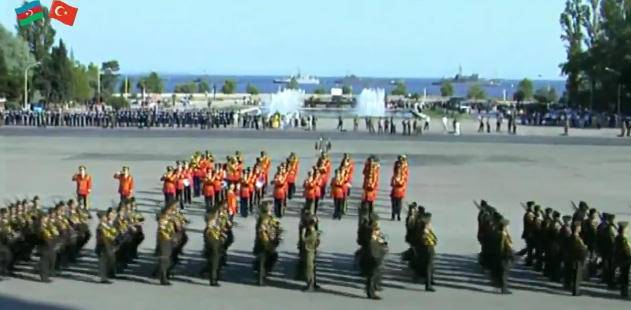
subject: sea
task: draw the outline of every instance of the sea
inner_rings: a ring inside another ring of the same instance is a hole
[[[403,81],[409,94],[417,93],[422,96],[425,92],[428,96],[440,96],[440,85],[433,85],[437,82],[441,82],[441,78],[386,78],[364,77],[319,77],[320,85],[303,84],[298,87],[308,93],[312,93],[317,89],[322,88],[329,94],[331,88],[340,88],[344,85],[350,86],[353,94],[359,94],[365,88],[383,88],[389,93],[394,87],[395,82]],[[253,85],[262,93],[274,93],[283,88],[284,84],[273,83],[275,79],[287,78],[284,76],[248,76],[173,74],[165,74],[160,76],[164,83],[166,93],[173,92],[177,84],[198,81],[205,81],[219,93],[225,80],[235,80],[237,93],[245,93],[248,85]],[[512,94],[516,91],[519,80],[495,80],[492,85],[486,81],[479,82],[485,90],[488,97],[503,99],[505,94],[508,99],[512,98]],[[533,80],[534,89],[544,88],[548,89],[553,88],[559,97],[565,92],[565,80]],[[469,88],[475,83],[453,83],[455,96],[466,97]],[[144,75],[127,75],[131,85],[135,85],[137,80]],[[120,76],[120,81],[124,80],[125,76]]]

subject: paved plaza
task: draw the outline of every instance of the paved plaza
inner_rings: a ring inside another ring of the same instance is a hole
[[[523,210],[519,203],[530,200],[566,213],[572,213],[570,201],[584,200],[600,210],[616,213],[621,220],[631,220],[631,140],[586,133],[562,138],[558,129],[520,136],[471,134],[455,137],[435,131],[421,137],[371,136],[366,133],[275,131],[258,132],[241,130],[203,132],[199,130],[75,129],[0,128],[0,201],[3,205],[15,199],[40,195],[45,206],[73,196],[74,186],[71,177],[78,165],[85,164],[94,180],[92,207],[104,210],[117,202],[116,183],[112,176],[123,165],[129,165],[136,182],[136,198],[147,219],[144,226],[146,238],[141,245],[141,258],[112,285],[99,285],[93,238],[86,247],[85,256],[49,284],[40,283],[31,263],[18,266],[17,278],[5,278],[0,281],[0,309],[369,309],[534,309],[628,309],[631,303],[619,300],[617,291],[608,291],[596,279],[584,284],[583,297],[573,297],[558,284],[551,283],[518,260],[512,271],[510,282],[513,294],[508,296],[498,294],[477,264],[476,213],[472,200],[486,199],[509,219],[516,251],[525,245],[520,239]],[[307,169],[316,162],[315,140],[321,135],[331,137],[333,166],[337,167],[343,153],[350,153],[357,165],[350,203],[350,213],[341,221],[332,221],[332,201],[327,197],[319,213],[323,235],[318,257],[317,274],[322,290],[315,293],[302,293],[303,282],[293,280],[297,260],[298,214],[302,198],[290,201],[288,215],[281,220],[285,233],[279,251],[281,256],[268,287],[257,287],[252,269],[255,217],[236,217],[235,242],[229,251],[229,264],[223,271],[222,287],[208,287],[208,280],[197,276],[204,262],[202,255],[203,206],[200,198],[185,212],[192,221],[189,227],[190,239],[184,250],[183,260],[176,268],[173,286],[163,287],[150,275],[157,262],[153,256],[156,226],[154,215],[162,202],[160,177],[168,164],[188,157],[197,150],[209,150],[220,160],[240,149],[248,166],[252,165],[260,150],[268,150],[275,166],[293,151],[300,159],[299,184],[304,180]],[[410,164],[410,178],[407,202],[417,201],[433,213],[434,228],[438,237],[436,293],[425,292],[422,284],[412,282],[412,274],[399,257],[406,248],[404,222],[389,222],[389,183],[396,154],[407,154]],[[357,207],[359,201],[362,163],[371,154],[379,155],[382,164],[378,211],[383,218],[382,227],[390,246],[381,301],[366,300],[363,280],[354,267],[353,255],[356,249]]]

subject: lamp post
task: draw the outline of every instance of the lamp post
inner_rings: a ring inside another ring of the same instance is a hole
[[[41,64],[39,61],[28,65],[27,65],[24,71],[24,109],[27,109],[28,105],[28,70],[31,68]]]
[[[621,106],[621,91],[622,85],[620,81],[621,77],[621,73],[615,70],[608,67],[605,67],[605,71],[609,72],[617,76],[618,77],[617,98],[617,110],[618,120],[620,123],[621,133],[621,137],[623,137],[625,132],[624,123],[622,119]]]

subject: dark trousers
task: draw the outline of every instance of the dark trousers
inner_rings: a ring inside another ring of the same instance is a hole
[[[207,213],[211,211],[213,209],[214,203],[214,197],[212,196],[205,196],[204,199],[205,205],[205,209]]]
[[[175,201],[175,195],[171,193],[164,193],[164,195],[165,207],[169,205]]]
[[[77,194],[77,203],[79,207],[83,206],[86,210],[88,207],[88,200],[87,195],[83,195]]]
[[[308,210],[310,210],[311,214],[314,214],[314,200],[312,199],[305,199],[305,203],[304,208]]]
[[[426,246],[425,249],[424,257],[425,261],[425,275],[426,273],[425,282],[425,290],[429,290],[433,289],[433,282],[434,264],[435,250],[433,246]]]
[[[184,189],[180,190],[179,188],[177,191],[176,189],[176,200],[179,202],[181,210],[182,209],[184,209]]]
[[[368,214],[372,214],[373,212],[374,202],[364,201],[362,201],[362,208],[366,210],[367,210]]]
[[[571,261],[572,273],[572,287],[571,285],[572,291],[572,296],[576,296],[580,295],[580,286],[581,286],[584,263],[583,261],[573,261],[572,263]]]
[[[39,265],[40,271],[40,279],[44,282],[50,281],[49,277],[50,277],[51,270],[54,270],[56,255],[54,251],[53,245],[46,243],[40,247],[40,267]]]
[[[621,297],[626,298],[630,297],[629,296],[629,278],[630,268],[631,264],[627,263],[628,264],[624,264],[619,267],[620,274],[619,279],[619,283],[620,287]]]
[[[341,221],[342,215],[342,210],[344,203],[344,199],[335,198],[334,201],[334,210],[333,219],[340,219]]]
[[[208,247],[207,252],[208,253],[207,260],[209,275],[209,279],[210,285],[214,285],[217,283],[218,279],[219,272],[221,259],[221,250],[219,245],[213,246]]]
[[[159,265],[158,269],[160,282],[163,285],[169,283],[168,278],[168,274],[171,267],[171,260],[173,253],[173,246],[171,241],[165,240],[159,240],[159,247],[158,251],[159,257]]]
[[[289,183],[288,186],[288,198],[289,200],[293,199],[295,192],[296,186],[295,188],[295,183]]]
[[[249,212],[248,203],[248,198],[241,197],[240,200],[240,210],[241,216],[246,217],[248,216],[248,210]]]
[[[99,274],[101,278],[101,281],[107,281],[110,277],[114,275],[114,271],[116,263],[116,256],[113,246],[103,245],[100,251],[98,260],[99,266]]]
[[[368,298],[373,298],[377,296],[376,293],[377,288],[379,284],[379,280],[380,276],[378,275],[379,271],[376,270],[367,276],[366,283],[366,291]]]
[[[194,196],[195,197],[199,197],[201,194],[201,179],[199,178],[200,177],[194,176],[193,180]]]
[[[396,198],[392,197],[391,199],[392,207],[391,220],[395,220],[395,216],[400,222],[401,219],[401,215],[400,217],[401,212],[402,200],[401,198]]]
[[[276,217],[281,218],[282,218],[283,214],[283,199],[274,198],[274,210]]]
[[[191,204],[192,202],[192,193],[191,186],[185,186],[184,189],[184,202],[187,204]]]

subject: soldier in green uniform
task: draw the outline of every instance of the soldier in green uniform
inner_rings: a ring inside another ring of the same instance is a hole
[[[218,212],[218,210],[213,210],[208,215],[206,227],[204,232],[205,246],[205,257],[206,255],[209,274],[209,281],[211,286],[219,286],[218,277],[220,266],[220,262],[223,250],[222,249],[225,237],[222,233],[222,227]]]
[[[373,213],[368,221],[360,224],[360,228],[365,225],[364,229],[358,229],[358,242],[361,246],[356,255],[357,256],[362,276],[366,277],[366,289],[367,297],[371,299],[381,299],[376,292],[380,288],[383,263],[388,251],[388,246],[379,227],[378,218]]]
[[[56,243],[58,242],[59,233],[52,220],[53,213],[50,212],[42,217],[40,227],[40,235],[41,241],[39,249],[40,255],[40,275],[41,281],[47,283],[51,282],[49,276],[54,269],[56,257],[55,250]]]
[[[570,256],[569,261],[571,265],[571,271],[572,275],[571,280],[571,288],[573,296],[580,296],[580,286],[583,278],[582,274],[584,263],[587,253],[587,247],[580,236],[581,228],[581,222],[575,222],[572,227],[573,228],[571,237],[569,243]]]
[[[161,285],[171,285],[168,279],[169,273],[172,266],[172,260],[175,230],[174,224],[170,218],[173,208],[166,208],[161,213],[159,218],[157,238],[158,274]]]
[[[115,253],[116,241],[118,236],[118,232],[112,223],[115,215],[114,211],[110,208],[105,212],[98,214],[100,222],[97,228],[96,235],[97,236],[96,253],[98,256],[100,276],[101,278],[101,283],[110,284],[109,278],[115,276],[116,257]]]
[[[494,253],[496,257],[493,260],[493,265],[491,272],[497,285],[500,289],[501,294],[509,294],[511,293],[508,287],[508,276],[513,260],[512,240],[508,230],[509,220],[502,218],[497,221],[497,229],[493,232],[492,237],[493,242],[491,246],[491,253]]]
[[[302,264],[304,267],[304,278],[306,282],[305,291],[313,291],[316,287],[316,255],[317,249],[320,243],[320,232],[317,230],[315,218],[311,218],[306,224],[306,226],[301,231],[301,239],[302,247],[301,256]]]
[[[596,209],[593,208],[588,211],[588,215],[586,219],[584,219],[582,223],[581,236],[585,243],[588,248],[588,274],[587,279],[595,275],[597,271],[597,262],[598,258],[597,251],[597,229],[599,224],[598,217],[598,213]]]
[[[14,232],[11,226],[7,217],[8,212],[6,208],[2,208],[0,211],[0,276],[4,275],[8,275],[10,272],[10,267],[13,261],[13,256],[11,250],[9,246],[13,237]]]
[[[424,223],[424,227],[421,238],[422,242],[422,255],[423,268],[425,276],[425,290],[430,292],[434,292],[436,290],[433,288],[434,280],[434,269],[435,247],[438,241],[437,237],[433,231],[431,223],[431,218],[432,216],[430,212],[424,214],[422,220]]]
[[[603,213],[603,220],[604,220],[598,228],[598,251],[602,260],[602,279],[604,283],[606,283],[609,289],[615,289],[616,285],[614,277],[615,271],[615,266],[613,262],[613,250],[616,234],[616,230],[614,226],[615,215],[607,213]]]
[[[615,240],[614,253],[614,260],[619,269],[619,281],[621,298],[629,299],[629,275],[631,263],[631,244],[626,236],[626,232],[629,222],[620,222],[618,225],[618,233]]]
[[[280,222],[272,216],[271,210],[269,201],[262,206],[261,212],[256,225],[256,234],[253,252],[255,256],[254,269],[257,274],[257,284],[261,286],[265,285],[265,279],[271,271],[277,260],[278,256],[276,249],[280,243],[281,239],[282,230],[280,226]]]

